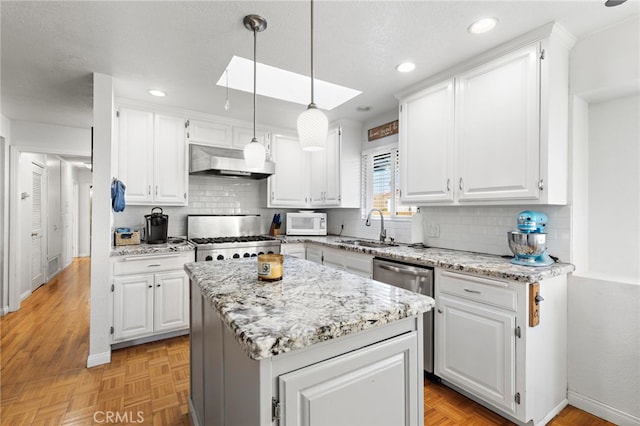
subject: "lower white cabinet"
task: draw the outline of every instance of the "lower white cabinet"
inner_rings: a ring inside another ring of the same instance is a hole
[[[538,283],[524,283],[446,271],[436,267],[435,284],[436,303],[435,326],[435,374],[447,384],[511,419],[522,423],[545,424],[567,405],[566,282],[566,275],[546,279]],[[530,325],[531,305],[535,306],[536,287],[544,300],[540,302],[540,324]]]
[[[113,267],[114,275],[112,288],[113,296],[113,342],[117,343],[182,330],[187,330],[189,326],[189,279],[182,267],[185,263],[194,261],[194,252],[186,252],[169,255],[125,257],[115,260]]]
[[[307,244],[306,253],[306,259],[328,266],[347,271],[360,276],[368,278],[372,278],[373,264],[373,260],[374,256],[362,253],[354,252],[342,249],[323,247]]]
[[[286,255],[292,256],[304,259],[306,258],[306,252],[304,243],[287,243],[281,245],[281,254]]]

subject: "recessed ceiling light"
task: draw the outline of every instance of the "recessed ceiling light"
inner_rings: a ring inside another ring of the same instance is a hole
[[[147,91],[152,95],[158,97],[162,97],[166,96],[166,93],[162,91],[154,89]]]
[[[396,70],[403,73],[410,72],[414,70],[415,70],[416,66],[414,63],[410,62],[405,62],[396,66]]]
[[[480,34],[485,33],[494,29],[497,24],[498,20],[492,17],[487,18],[483,18],[478,20],[473,23],[468,27],[468,31],[473,34]]]
[[[309,102],[309,95],[310,77],[257,62],[257,86],[256,91],[258,95],[274,98],[307,106]],[[253,60],[234,56],[225,68],[216,84],[225,88],[227,84],[226,76],[228,75],[228,88],[253,93]],[[363,92],[357,90],[320,80],[315,77],[315,102],[318,108],[330,110],[357,96]]]
[[[605,6],[608,7],[614,7],[624,3],[627,0],[608,0],[605,2]]]

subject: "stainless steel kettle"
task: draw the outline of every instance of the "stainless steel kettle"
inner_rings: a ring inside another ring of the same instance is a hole
[[[145,215],[146,223],[146,242],[149,244],[160,244],[167,243],[168,225],[168,216],[163,213],[162,209],[158,207],[154,207],[151,211],[151,214]],[[159,209],[159,212],[155,211]]]

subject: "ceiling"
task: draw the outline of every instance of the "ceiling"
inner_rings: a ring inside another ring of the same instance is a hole
[[[225,112],[225,88],[214,85],[233,55],[252,59],[253,36],[241,23],[246,14],[260,14],[268,20],[268,30],[258,34],[258,62],[309,75],[309,1],[143,1],[139,2],[91,1],[4,1],[0,2],[1,26],[1,113],[11,119],[89,128],[92,123],[92,72],[104,73],[115,77],[115,95],[248,121],[252,120],[252,94],[230,90],[230,110]],[[361,90],[362,94],[327,113],[330,120],[346,118],[364,121],[397,107],[395,93],[461,61],[551,21],[557,21],[576,37],[581,38],[599,29],[640,13],[640,0],[630,0],[618,7],[606,8],[603,1],[317,1],[315,7],[315,78]],[[257,110],[258,122],[292,129],[303,106],[259,96]],[[499,18],[498,27],[491,33],[473,36],[465,30],[473,21],[486,15]],[[393,68],[404,60],[412,60],[418,65],[414,72],[402,75]],[[164,98],[152,98],[146,91],[151,88],[162,89],[169,95]],[[357,111],[358,106],[370,106],[369,112]]]

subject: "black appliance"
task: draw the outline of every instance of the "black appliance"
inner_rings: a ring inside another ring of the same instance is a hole
[[[151,209],[151,214],[145,215],[146,223],[146,242],[149,244],[160,244],[167,243],[168,239],[168,216],[163,213],[162,209],[158,207],[155,207]],[[155,211],[159,209],[159,212]]]

